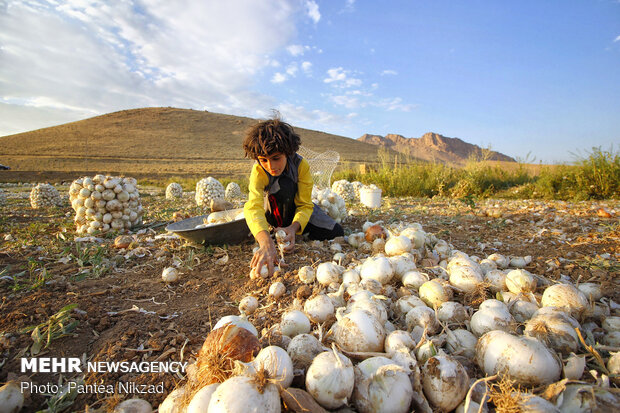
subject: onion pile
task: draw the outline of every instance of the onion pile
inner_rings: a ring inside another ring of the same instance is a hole
[[[242,193],[239,185],[235,182],[231,182],[226,186],[225,193],[225,199],[228,201],[232,201],[237,200],[242,198]]]
[[[129,177],[119,177],[105,176],[100,174],[93,177],[85,177],[75,180],[70,187],[69,194],[72,207],[76,213],[74,220],[78,234],[92,234],[97,232],[120,231],[128,230],[142,222],[143,209],[141,203],[136,180]]]
[[[351,187],[352,186],[355,193],[355,200],[358,201],[359,201],[360,197],[360,191],[364,186],[365,185],[358,181],[354,181],[352,182],[351,183]]]
[[[332,218],[339,223],[343,221],[347,216],[347,212],[345,202],[343,198],[328,188],[326,189],[320,190],[315,187],[314,186],[312,194],[313,202],[317,204],[322,209]]]
[[[341,265],[328,260],[299,268],[296,275],[302,284],[291,306],[284,305],[292,292],[280,280],[242,300],[240,311],[259,320],[276,310],[280,315],[279,324],[264,327],[261,342],[267,343],[277,333],[279,347],[267,346],[252,362],[236,363],[240,367],[211,394],[208,412],[281,411],[281,399],[290,385],[303,411],[331,410],[364,412],[458,411],[488,411],[484,391],[475,386],[466,402],[466,394],[478,374],[513,380],[504,393],[522,395],[527,402],[520,407],[545,406],[548,411],[577,403],[580,396],[595,398],[588,406],[615,396],[598,386],[592,391],[567,390],[555,405],[529,393],[518,393],[517,386],[537,388],[563,379],[584,380],[588,370],[578,331],[588,338],[612,348],[620,345],[620,318],[616,307],[595,311],[586,297],[602,299],[603,292],[587,285],[580,288],[568,283],[547,285],[542,277],[522,268],[524,262],[507,258],[498,252],[485,257],[471,256],[429,233],[416,223],[395,223],[389,224],[366,222],[362,230],[349,235],[347,244],[331,244],[329,252],[338,251]],[[620,371],[620,355],[607,360],[610,375]],[[239,323],[252,331],[253,327],[244,317],[226,316]],[[604,384],[618,378],[605,376],[597,379]],[[280,385],[280,395],[271,388]],[[258,300],[267,304],[259,308]]]
[[[225,198],[225,190],[222,184],[216,179],[212,177],[208,177],[200,180],[196,183],[195,199],[198,206],[210,206],[211,201],[217,199],[221,199]]]
[[[165,194],[165,198],[170,200],[178,198],[181,198],[183,195],[183,190],[181,185],[173,182],[169,184],[166,188]]]
[[[62,206],[62,201],[60,195],[57,189],[53,186],[49,184],[45,183],[40,183],[32,188],[30,195],[30,202],[33,209],[42,208],[56,206]]]
[[[333,192],[341,196],[346,203],[353,203],[359,201],[359,195],[356,196],[355,190],[352,184],[346,180],[338,180],[333,183],[331,188]]]

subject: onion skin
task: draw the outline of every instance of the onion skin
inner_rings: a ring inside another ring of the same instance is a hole
[[[387,235],[387,234],[384,228],[379,225],[376,224],[371,226],[365,231],[365,238],[367,242],[371,243],[376,239],[380,238],[382,239],[386,239]]]
[[[227,363],[229,369],[233,369],[234,360],[238,360],[244,362],[249,362],[257,355],[261,348],[257,337],[246,329],[232,324],[230,324],[212,331],[207,337],[203,345],[198,354],[196,364],[198,375],[205,366],[205,360],[214,354],[218,354],[229,359]],[[214,383],[215,381],[205,383],[205,385]]]
[[[427,360],[422,370],[422,383],[425,395],[432,405],[438,408],[442,411],[450,411],[456,408],[465,397],[469,387],[469,378],[467,373],[462,365],[450,356],[434,356]]]

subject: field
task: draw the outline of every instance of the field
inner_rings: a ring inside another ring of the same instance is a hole
[[[61,207],[32,209],[28,200],[29,186],[4,184],[6,203],[0,207],[0,289],[2,296],[0,327],[0,381],[15,379],[40,385],[74,382],[115,386],[120,382],[153,385],[162,391],[149,394],[118,392],[72,392],[56,398],[34,391],[26,397],[25,411],[62,411],[61,405],[69,411],[107,411],[124,399],[134,397],[146,399],[155,408],[177,384],[184,384],[183,375],[148,373],[38,373],[25,376],[20,372],[20,358],[35,355],[49,357],[77,357],[92,361],[192,361],[215,322],[224,315],[237,314],[239,301],[251,292],[259,299],[260,307],[249,319],[258,329],[259,336],[280,320],[281,314],[293,304],[294,298],[306,298],[310,292],[295,275],[300,267],[330,261],[333,253],[328,242],[316,243],[299,239],[294,254],[286,255],[286,266],[277,278],[286,285],[286,294],[276,301],[267,296],[271,280],[250,280],[248,276],[253,243],[249,240],[239,245],[218,247],[195,246],[167,235],[164,226],[178,210],[195,216],[201,212],[189,194],[177,201],[165,200],[162,187],[140,186],[140,194],[146,213],[143,227],[132,234],[133,242],[125,249],[113,248],[114,237],[80,239],[75,236],[72,210],[67,202]],[[602,286],[606,303],[619,302],[620,230],[617,217],[620,212],[620,202],[616,200],[579,202],[493,199],[420,198],[384,197],[382,207],[374,211],[352,204],[349,212],[355,213],[343,223],[346,235],[361,231],[365,221],[380,222],[387,227],[400,223],[420,223],[425,231],[453,245],[455,249],[483,258],[495,252],[514,257],[532,256],[526,269],[553,282],[567,277],[574,282],[593,282]],[[181,274],[180,282],[168,285],[160,279],[163,267],[177,266]],[[366,256],[343,240],[335,240],[341,244],[347,263],[359,261]],[[465,360],[464,365],[472,378],[484,376],[474,364]],[[437,262],[418,261],[418,267],[433,275]],[[601,370],[590,353],[580,346],[578,353],[588,355],[588,368]],[[280,343],[282,337],[264,333],[262,343]],[[619,315],[617,305],[611,304],[611,315]],[[58,186],[60,193],[66,196],[67,186]],[[491,298],[491,292],[481,291],[482,298]],[[584,381],[596,381],[586,372]],[[32,334],[33,326],[38,326],[39,335]],[[460,302],[467,298],[457,292]],[[594,336],[586,339],[594,345]],[[609,354],[599,349],[605,358]]]

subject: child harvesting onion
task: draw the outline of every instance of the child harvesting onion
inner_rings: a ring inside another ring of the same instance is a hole
[[[249,187],[249,197],[244,207],[244,213],[248,226],[259,245],[259,249],[252,258],[251,267],[259,270],[266,265],[270,277],[278,257],[276,247],[270,235],[270,229],[284,235],[280,241],[285,245],[284,252],[293,251],[296,234],[307,233],[310,239],[320,240],[331,239],[344,234],[342,227],[311,201],[313,182],[308,162],[297,153],[301,141],[299,136],[290,125],[276,117],[259,123],[247,130],[243,145],[246,157],[256,160],[251,172]]]

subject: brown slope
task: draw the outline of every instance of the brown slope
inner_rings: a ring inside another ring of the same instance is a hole
[[[478,146],[462,141],[461,139],[445,137],[435,133],[430,132],[425,134],[420,138],[406,138],[401,135],[389,134],[384,137],[379,135],[364,135],[357,140],[384,147],[418,158],[426,160],[460,164],[464,163],[468,159],[473,156],[479,159],[485,159],[499,161],[515,162],[515,159],[495,151],[484,150]]]
[[[252,162],[244,158],[242,143],[244,131],[257,120],[249,118],[194,110],[170,108],[143,108],[116,112],[66,124],[8,136],[0,137],[0,163],[10,165],[14,170],[31,171],[85,171],[106,173],[199,175],[210,174],[217,176],[237,176],[246,174]],[[335,150],[341,154],[341,162],[352,164],[378,161],[378,147],[352,139],[311,130],[296,128],[302,139],[302,145],[315,151]]]

